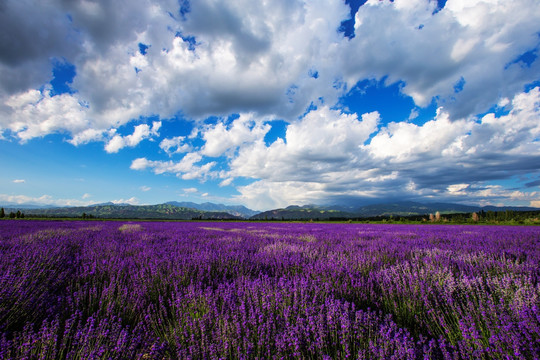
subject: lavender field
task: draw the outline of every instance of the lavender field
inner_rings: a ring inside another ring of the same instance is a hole
[[[540,359],[540,228],[471,226],[262,223],[188,222],[101,222],[0,221],[0,359],[431,359]]]

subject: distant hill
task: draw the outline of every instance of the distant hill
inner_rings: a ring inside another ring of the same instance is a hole
[[[409,216],[434,214],[438,211],[442,215],[447,214],[468,213],[484,211],[504,211],[508,210],[517,211],[532,211],[540,209],[528,207],[502,207],[488,206],[484,207],[458,204],[448,203],[430,203],[406,202],[397,202],[395,203],[389,203],[368,205],[359,207],[327,206],[308,205],[304,206],[294,206],[266,211],[264,211],[250,218],[254,220],[263,220],[268,219],[283,220],[299,219],[297,220],[314,219],[324,220],[332,218],[366,218],[382,216]]]
[[[483,209],[481,210],[488,211],[507,211],[505,210],[512,211],[535,211],[539,210],[539,208],[531,207],[516,207],[508,206],[502,207],[490,206],[486,206],[481,208]]]
[[[32,215],[54,217],[80,217],[84,215],[102,218],[158,219],[192,220],[190,219],[241,219],[241,217],[235,216],[225,212],[213,211],[212,212],[183,207],[180,207],[169,204],[149,205],[131,205],[123,204],[119,205],[113,204],[98,205],[82,207],[70,207],[30,209],[25,209],[24,212],[27,217]],[[6,208],[5,212],[16,211],[19,208]]]
[[[238,217],[249,218],[259,213],[258,211],[255,211],[241,205],[230,205],[218,204],[207,202],[200,204],[195,203],[191,202],[183,202],[172,201],[165,203],[179,207],[183,207],[188,208],[211,212],[225,212]]]
[[[352,218],[356,215],[352,213],[325,207],[320,207],[313,205],[307,205],[305,206],[290,206],[286,208],[271,210],[259,213],[251,217],[250,219],[257,220],[266,220],[270,219],[285,220],[296,219],[300,220],[309,219],[313,219],[326,220],[332,218]]]
[[[25,205],[3,206],[6,213],[21,211],[27,216],[74,217],[80,217],[84,214],[98,218],[169,219],[187,220],[196,219],[241,219],[264,220],[306,220],[353,219],[357,218],[422,216],[438,212],[442,215],[449,214],[468,213],[486,211],[536,211],[540,209],[529,207],[517,207],[513,206],[503,207],[488,206],[484,207],[449,203],[434,203],[400,202],[368,205],[364,206],[321,206],[317,205],[291,206],[284,208],[275,209],[259,213],[240,205],[234,206],[210,203],[199,204],[191,202],[180,202],[173,201],[162,204],[154,205],[136,205],[105,203],[82,207],[53,207]]]
[[[354,211],[355,215],[362,217],[385,216],[399,216],[422,215],[433,213],[434,215],[438,210],[441,214],[462,213],[470,213],[482,210],[477,206],[473,206],[449,203],[426,203],[428,204],[413,202],[395,202],[397,203],[392,203],[369,205],[358,208]]]
[[[517,211],[530,211],[539,210],[538,208],[526,207],[504,206],[500,207],[492,206],[486,206],[484,207],[478,206],[457,204],[453,203],[429,203],[407,202],[398,202],[393,203],[374,205],[369,205],[358,208],[355,212],[357,215],[374,216],[380,216],[391,215],[398,216],[434,214],[438,211],[441,214],[466,213],[485,211],[504,211],[508,210]]]

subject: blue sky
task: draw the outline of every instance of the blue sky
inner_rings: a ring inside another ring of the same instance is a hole
[[[4,36],[0,50],[0,204],[85,205],[106,202],[152,204],[174,201],[214,202],[245,205],[258,211],[294,204],[338,204],[357,205],[398,200],[458,202],[467,204],[540,206],[540,4],[535,0],[438,0],[354,0],[342,2],[279,0],[267,3],[242,0],[226,3],[216,0],[139,0],[125,1],[88,0],[39,2],[6,0],[0,7],[0,30]]]

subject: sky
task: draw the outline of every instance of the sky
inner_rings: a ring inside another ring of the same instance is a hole
[[[206,0],[2,0],[0,4],[0,204],[26,204],[80,206],[106,202],[137,204],[157,204],[169,201],[211,202],[243,205],[256,210],[308,204],[357,206],[391,201],[450,202],[466,204],[540,206],[540,2],[536,0],[357,0],[337,1],[314,0],[234,1]]]

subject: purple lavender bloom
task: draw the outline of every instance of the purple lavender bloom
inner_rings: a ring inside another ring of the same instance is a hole
[[[0,359],[76,359],[242,359],[467,359],[471,358],[540,359],[540,227],[445,226],[208,222],[77,222],[4,220],[0,225]]]

